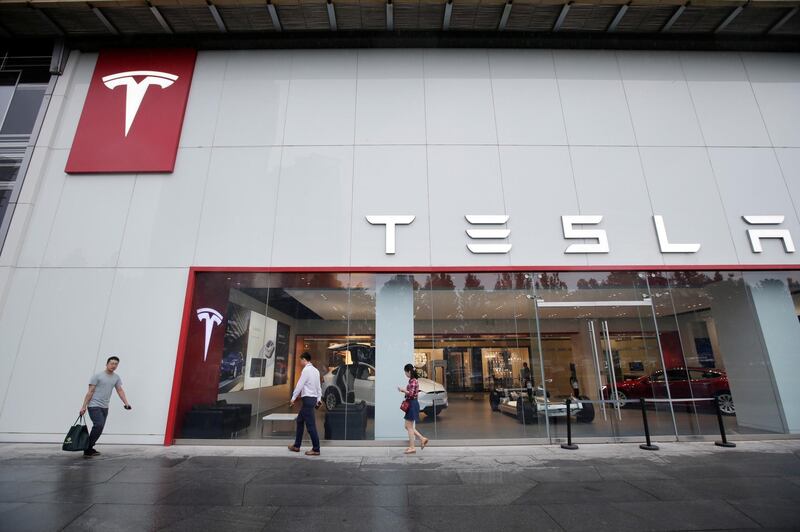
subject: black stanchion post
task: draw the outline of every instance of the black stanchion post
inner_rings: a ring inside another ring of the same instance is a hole
[[[561,443],[561,449],[574,450],[578,449],[578,446],[572,443],[571,422],[571,399],[567,397],[566,402],[566,412],[567,434],[567,443]]]
[[[736,444],[727,440],[721,411],[719,405],[719,403],[715,398],[714,403],[721,437],[721,441],[715,441],[715,446],[726,447],[736,447]]]
[[[640,398],[640,403],[641,409],[646,440],[646,444],[640,444],[640,449],[647,450],[657,450],[660,448],[658,446],[651,443],[651,439],[650,435],[649,428],[646,411],[646,406],[644,398]]]

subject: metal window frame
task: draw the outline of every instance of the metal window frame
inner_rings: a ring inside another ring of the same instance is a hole
[[[19,198],[38,138],[60,73],[51,73],[33,128],[26,143],[7,143],[8,147],[24,148],[24,152],[21,162],[19,172],[13,186],[8,207],[4,216],[0,223],[0,254],[3,251]],[[52,56],[66,57],[66,51],[63,41],[57,40],[54,45]]]

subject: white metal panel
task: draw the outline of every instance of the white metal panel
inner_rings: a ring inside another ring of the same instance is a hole
[[[62,148],[62,150],[47,150],[46,162],[41,167],[39,179],[42,183],[36,192],[29,195],[34,206],[17,263],[17,265],[25,267],[37,267],[41,265],[53,226],[60,200],[66,177],[64,170],[69,151]]]
[[[775,239],[762,241],[764,251],[760,253],[753,253],[746,230],[763,228],[750,226],[741,218],[746,215],[785,215],[785,222],[778,228],[787,229],[792,233],[794,239],[800,238],[800,224],[772,148],[711,148],[709,152],[728,220],[730,234],[735,244],[740,262],[744,264],[798,264],[798,253],[786,253],[780,241]]]
[[[471,253],[466,246],[471,243],[483,243],[468,238],[465,230],[473,228],[489,228],[472,226],[466,221],[465,215],[506,215],[501,185],[498,151],[496,146],[428,146],[428,162],[431,228],[430,246],[432,263],[439,266],[460,265],[509,265],[509,255],[480,255]],[[498,240],[485,243],[509,244],[508,240]],[[494,225],[492,228],[503,229],[508,227]]]
[[[285,147],[283,155],[275,222],[275,236],[272,261],[272,266],[347,266],[350,259],[350,230],[352,206],[352,179],[353,147]]]
[[[652,210],[638,154],[637,148],[613,147],[576,147],[571,149],[581,215],[603,215],[602,224],[589,228],[606,230],[611,251],[607,254],[594,254],[589,257],[590,264],[602,265],[645,264],[653,265],[663,263],[652,222]]]
[[[0,413],[2,412],[7,396],[8,387],[13,377],[13,372],[17,359],[18,351],[30,308],[39,272],[38,268],[3,268],[8,278],[8,290],[0,293]],[[2,293],[7,293],[6,298],[2,297]],[[0,424],[0,432],[5,429]]]
[[[119,267],[187,267],[191,265],[194,257],[210,155],[211,148],[181,148],[178,152],[174,174],[139,174],[136,178],[118,263]]]
[[[610,51],[568,50],[555,50],[554,54],[559,87],[569,143],[573,145],[634,145],[633,131],[615,53]]]
[[[540,265],[586,265],[587,261],[584,255],[565,255],[564,251],[570,242],[563,239],[561,220],[562,215],[579,213],[577,198],[568,147],[543,147],[503,146],[500,151],[503,186],[507,213],[510,217],[508,225],[512,232],[509,240],[513,245],[510,255],[511,263],[515,265],[535,266]]]
[[[768,133],[774,146],[783,146],[800,147],[800,75],[800,55],[794,54],[741,53],[741,55],[762,117],[766,125]]]
[[[352,50],[297,50],[293,52],[292,73],[284,138],[284,145],[352,145],[354,137],[355,116],[357,52]]]
[[[783,179],[789,191],[795,211],[800,219],[800,149],[796,148],[781,148],[775,149]]]
[[[100,174],[91,176],[81,175],[68,176],[65,182],[42,265],[52,267],[109,267],[117,264],[130,203],[135,178],[131,175],[119,175]]]
[[[707,52],[682,52],[681,61],[704,136],[705,142],[710,146],[769,146],[770,142],[750,84],[740,57],[737,53]]]
[[[642,146],[702,146],[704,142],[681,66],[678,53],[667,52],[640,51],[618,51],[617,55],[632,121],[638,144]]]
[[[548,50],[490,50],[489,54],[494,108],[496,115],[499,144],[516,145],[566,145],[566,135],[552,52]]]
[[[282,149],[278,147],[215,148],[212,153],[198,231],[197,243],[193,265],[220,265],[261,267],[269,265],[272,248],[281,154]]]
[[[202,51],[198,53],[186,108],[180,141],[180,147],[204,147],[212,145],[215,133],[220,107],[223,83],[229,52],[217,51]]]
[[[426,144],[425,120],[425,92],[423,74],[423,50],[359,50],[358,55],[358,80],[356,109],[355,144]]]
[[[60,107],[59,124],[50,146],[54,148],[70,148],[75,134],[94,70],[98,54],[94,53],[80,54],[70,85],[65,94],[65,104]]]
[[[428,185],[425,146],[358,146],[356,150],[353,190],[352,249],[351,265],[367,266],[417,265],[424,266],[430,265]],[[396,253],[392,255],[385,254],[386,225],[369,225],[365,217],[374,214],[392,215],[413,214],[415,218],[411,225],[396,226]]]
[[[698,243],[702,246],[697,253],[670,253],[662,255],[666,264],[684,265],[735,264],[738,260],[734,246],[728,230],[728,223],[706,148],[651,147],[639,149],[653,212],[663,216],[670,244]],[[654,226],[652,220],[642,220],[652,231]]]
[[[433,49],[424,51],[426,112],[428,143],[433,144],[497,144],[495,117],[493,109],[488,57],[485,50],[467,50]]]
[[[214,139],[214,146],[258,146],[281,145],[283,138],[292,63],[292,52],[259,50],[255,51],[228,51],[228,60]],[[319,95],[319,101],[325,101],[326,97]]]
[[[114,396],[111,403],[113,414],[109,418],[105,434],[164,434],[174,371],[180,327],[176,326],[181,321],[188,270],[183,268],[166,269],[154,268],[125,268],[117,270],[100,342],[97,364],[100,368],[108,356],[114,355],[120,358],[119,370],[127,396],[134,408],[129,413],[119,408],[120,401]]]
[[[9,206],[8,213],[13,207],[13,214],[10,222],[9,229],[4,239],[2,250],[0,250],[0,267],[15,265],[24,240],[24,236],[32,210],[32,205],[17,203],[19,204]]]
[[[103,368],[98,350],[101,331],[105,322],[112,282],[115,271],[109,268],[51,268],[41,270],[32,301],[0,420],[0,439],[3,432],[63,433],[65,425],[71,423],[78,414],[91,375]],[[35,375],[36,385],[31,386]]]

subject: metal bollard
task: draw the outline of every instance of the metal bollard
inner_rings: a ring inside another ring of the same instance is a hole
[[[722,447],[736,447],[736,444],[728,441],[726,435],[721,411],[719,407],[719,403],[715,398],[714,403],[721,436],[721,441],[715,441],[715,445]]]
[[[646,406],[644,398],[640,398],[640,403],[642,414],[644,428],[646,439],[646,444],[639,444],[640,449],[647,450],[657,450],[660,448],[658,446],[651,443],[651,439],[650,435],[649,428],[646,411]]]
[[[572,443],[571,420],[571,398],[566,398],[566,411],[567,433],[567,443],[561,443],[561,449],[574,450],[578,449],[578,446]]]

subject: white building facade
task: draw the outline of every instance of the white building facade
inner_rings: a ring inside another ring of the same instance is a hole
[[[421,429],[441,439],[546,443],[563,439],[566,423],[556,411],[571,399],[576,437],[595,442],[642,438],[639,398],[646,399],[655,437],[668,440],[719,436],[714,405],[720,405],[728,431],[741,438],[800,433],[800,131],[800,55],[774,53],[565,50],[370,49],[198,51],[173,172],[65,173],[65,169],[99,54],[74,51],[52,92],[0,258],[0,441],[60,441],[79,408],[89,378],[114,354],[133,410],[113,404],[103,442],[162,444],[190,440],[285,441],[287,427],[263,418],[285,412],[299,354],[308,350],[323,375],[327,406],[319,410],[320,430],[342,403],[356,405],[329,419],[328,440],[344,437],[389,442],[402,438],[402,366],[410,361],[430,383]],[[136,121],[148,111],[151,87],[141,101]]]

